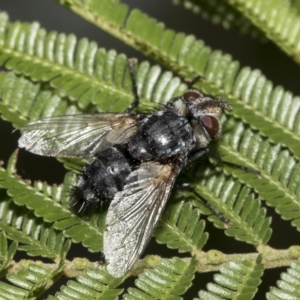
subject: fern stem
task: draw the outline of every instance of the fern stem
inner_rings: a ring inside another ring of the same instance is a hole
[[[230,262],[234,262],[238,263],[245,259],[247,259],[251,261],[255,261],[259,253],[230,254],[225,254],[217,250],[209,250],[211,251],[198,253],[197,257],[198,261],[198,267],[197,272],[203,273],[220,270],[220,268]],[[265,269],[270,269],[279,267],[290,266],[291,262],[296,262],[300,256],[300,246],[292,246],[285,250],[281,250],[275,249],[265,245],[261,245],[257,247],[258,252],[262,255],[263,259],[262,261],[264,265]]]
[[[240,263],[242,260],[247,259],[251,261],[255,261],[259,253],[231,254],[225,254],[216,250],[211,250],[207,252],[202,252],[196,256],[198,263],[197,272],[204,273],[215,271],[219,271],[221,267],[225,266],[230,262]],[[289,266],[292,262],[296,262],[300,257],[300,246],[292,246],[285,250],[280,250],[274,249],[268,246],[259,246],[257,248],[258,252],[262,254],[264,267],[267,269]],[[86,259],[82,258],[75,258],[73,261],[65,260],[65,264],[62,273],[66,277],[71,278],[75,278],[76,276],[84,274],[87,268],[94,269],[100,269],[98,262],[90,262]],[[153,268],[157,266],[161,262],[161,258],[159,256],[149,255],[138,261],[130,272],[130,275],[135,275],[144,271],[144,269]],[[51,271],[57,270],[58,263],[46,263],[39,261],[22,260],[18,262],[12,261],[10,270],[8,270],[8,274],[16,274],[23,268],[24,264],[36,263],[40,266]],[[192,258],[187,257],[181,259],[187,263],[190,263]]]

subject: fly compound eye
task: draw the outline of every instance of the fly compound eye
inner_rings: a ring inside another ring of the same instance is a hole
[[[218,120],[214,117],[209,115],[207,115],[201,118],[201,120],[202,124],[211,138],[213,138],[218,134],[219,130],[219,124]]]
[[[185,92],[183,96],[184,98],[187,102],[192,102],[199,98],[202,95],[198,92],[196,91],[189,91]]]

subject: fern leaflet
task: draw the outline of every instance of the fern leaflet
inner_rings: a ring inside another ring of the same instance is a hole
[[[9,247],[8,246],[7,240],[5,232],[1,231],[0,232],[0,277],[4,276],[3,275],[9,267],[12,260],[16,252],[18,244],[16,241],[13,241]]]
[[[46,299],[49,300],[69,299],[71,300],[75,298],[84,300],[85,299],[113,300],[119,299],[118,296],[123,290],[117,287],[122,283],[123,279],[112,279],[107,273],[100,270],[96,270],[86,269],[85,274],[77,276],[77,281],[69,280],[66,285],[62,286],[60,292],[57,292],[55,296],[50,296]]]
[[[282,279],[277,282],[277,287],[271,287],[269,292],[265,295],[267,300],[283,299],[299,299],[300,297],[300,288],[299,290],[300,282],[300,266],[299,262],[293,262],[287,272],[281,274],[281,278]]]
[[[147,270],[142,274],[138,278],[135,282],[137,288],[129,288],[128,293],[124,295],[124,300],[143,299],[182,299],[180,295],[184,294],[186,290],[190,287],[197,265],[197,260],[193,257],[188,264],[178,258],[174,258],[169,260],[163,259],[159,265],[152,270]]]
[[[257,288],[261,281],[260,277],[262,276],[264,267],[262,263],[261,264],[262,259],[259,255],[255,261],[244,260],[239,263],[229,263],[228,266],[221,268],[220,274],[215,274],[214,279],[216,283],[209,283],[207,286],[208,291],[200,291],[198,300],[215,299],[252,299],[256,292]]]
[[[159,221],[154,232],[154,235],[159,243],[167,244],[169,248],[173,248],[178,249],[179,252],[190,252],[194,253],[202,248],[206,242],[208,238],[208,234],[204,231],[205,223],[203,220],[199,222],[200,213],[198,209],[193,209],[192,205],[189,201],[186,204],[182,201],[170,206]]]

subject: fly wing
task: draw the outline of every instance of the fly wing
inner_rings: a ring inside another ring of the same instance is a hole
[[[84,157],[89,156],[99,151],[102,143],[104,139],[109,142],[115,144],[122,143],[137,131],[135,126],[137,115],[127,114],[122,114],[104,113],[102,114],[84,114],[61,116],[46,118],[32,122],[20,128],[22,135],[19,141],[19,147],[34,153],[46,156],[79,157]]]
[[[106,219],[106,230],[104,234],[104,254],[108,264],[108,272],[115,277],[121,277],[130,269],[140,256],[149,242],[154,228],[164,208],[178,172],[175,172],[171,165],[163,165],[156,162],[144,162],[138,169],[134,171],[126,178],[123,190],[116,194],[110,205]]]

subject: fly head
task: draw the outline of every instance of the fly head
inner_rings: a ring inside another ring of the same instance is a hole
[[[204,95],[197,90],[192,89],[185,92],[182,97],[183,101],[186,105],[186,115],[188,119],[189,119],[196,134],[200,148],[206,148],[210,142],[217,139],[221,136],[222,129],[221,122],[222,110],[232,110],[231,106],[224,101],[220,99],[209,96]]]

